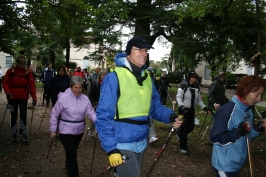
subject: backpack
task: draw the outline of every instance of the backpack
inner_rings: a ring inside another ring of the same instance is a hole
[[[16,76],[15,72],[15,68],[13,67],[12,66],[10,79],[11,81],[13,77]],[[22,77],[25,77],[27,81],[28,79],[28,69],[25,70],[25,75]]]

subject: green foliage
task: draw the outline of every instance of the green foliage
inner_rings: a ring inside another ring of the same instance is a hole
[[[238,81],[241,77],[246,76],[246,74],[234,74],[230,72],[227,72],[226,75],[226,86],[229,87],[235,87]]]
[[[169,82],[172,83],[180,83],[181,82],[183,78],[183,74],[181,72],[177,71],[173,72],[169,72],[167,76]]]

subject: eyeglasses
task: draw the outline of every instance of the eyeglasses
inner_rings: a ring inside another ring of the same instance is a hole
[[[132,48],[132,50],[139,50],[139,53],[149,53],[149,50],[146,48]]]

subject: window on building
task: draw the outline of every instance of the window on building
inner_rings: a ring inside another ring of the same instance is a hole
[[[12,56],[6,56],[6,68],[11,68],[12,66],[12,60],[13,60]]]
[[[205,66],[205,78],[203,79],[208,80],[210,80],[210,75],[211,71],[208,66]]]

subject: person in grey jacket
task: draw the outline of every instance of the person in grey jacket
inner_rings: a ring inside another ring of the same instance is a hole
[[[183,123],[180,128],[177,132],[177,138],[179,139],[180,143],[180,147],[179,151],[183,154],[187,154],[187,135],[194,130],[194,125],[195,109],[196,105],[198,105],[206,112],[208,111],[207,107],[206,107],[201,98],[199,86],[198,87],[197,80],[198,74],[194,71],[193,70],[188,72],[188,75],[187,80],[183,80],[181,83],[176,96],[176,99],[178,103],[179,108],[178,113],[184,115],[184,119]]]
[[[78,177],[77,149],[84,133],[85,129],[85,121],[84,119],[85,115],[91,119],[94,123],[96,120],[96,114],[92,105],[88,97],[82,94],[83,78],[76,76],[72,76],[70,83],[70,88],[63,93],[59,93],[59,97],[51,112],[50,117],[50,133],[51,131],[50,138],[52,139],[56,136],[57,128],[58,126],[59,136],[60,140],[65,150],[66,161],[65,165],[67,169],[67,173],[68,177]],[[58,117],[61,115],[60,119],[58,124]]]
[[[228,102],[228,100],[226,96],[225,95],[225,88],[224,84],[226,79],[226,74],[224,72],[220,72],[212,84],[210,85],[208,93],[208,105],[209,109],[213,109],[218,110],[220,107],[221,106]]]

